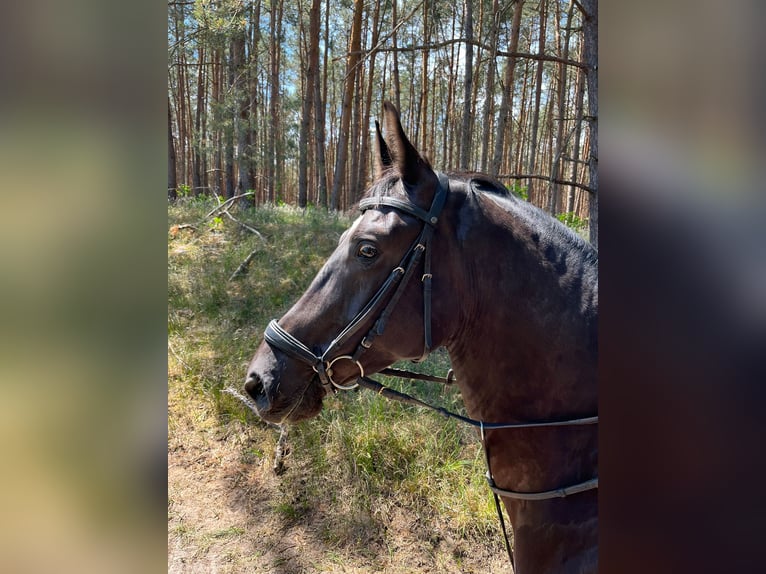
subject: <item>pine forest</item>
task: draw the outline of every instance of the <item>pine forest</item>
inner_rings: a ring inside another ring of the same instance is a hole
[[[384,0],[379,2],[356,0],[182,0],[168,2],[168,198],[214,194],[228,198],[241,194],[251,204],[278,203],[346,210],[353,206],[371,180],[374,121],[380,117],[383,100],[391,101],[400,111],[406,133],[435,169],[446,171],[476,171],[489,174],[522,197],[597,240],[597,0],[459,0]]]

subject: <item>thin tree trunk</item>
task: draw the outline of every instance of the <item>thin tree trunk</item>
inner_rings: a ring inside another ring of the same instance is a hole
[[[225,199],[235,196],[234,171],[234,129],[231,127],[225,127],[225,148],[224,152],[225,172]],[[227,65],[227,86],[229,91],[233,90],[235,73],[233,59],[233,55],[230,49]]]
[[[429,58],[429,50],[425,49],[422,55],[421,78],[421,93],[419,115],[420,123],[419,130],[421,151],[428,151],[427,138],[427,114],[429,95],[429,68],[428,64]],[[431,9],[431,5],[429,1],[425,0],[423,4],[423,39],[426,44],[430,43],[431,33],[431,21],[429,18],[429,13]]]
[[[186,108],[186,69],[185,50],[179,47],[177,61],[178,65],[176,75],[177,81],[176,100],[177,98],[176,113],[176,122],[178,138],[177,143],[177,156],[180,178],[182,184],[188,184],[187,171],[187,163],[186,144],[188,136],[186,119],[187,115]],[[175,23],[175,27],[176,39],[183,44],[185,37],[185,28],[183,24],[183,6],[176,6]]]
[[[284,190],[289,188],[286,184],[285,177],[284,133],[281,118],[282,113],[281,82],[282,45],[284,41],[282,37],[284,10],[283,0],[273,0],[277,6],[277,28],[276,35],[277,41],[276,66],[275,83],[272,83],[274,110],[272,118],[275,135],[275,198],[277,202],[286,200]]]
[[[351,110],[356,74],[356,69],[360,56],[362,13],[364,4],[362,0],[354,0],[354,13],[351,33],[350,46],[346,69],[345,86],[342,104],[341,123],[339,131],[335,166],[330,205],[331,209],[335,210],[339,208],[340,195],[345,183],[345,173],[348,155],[349,130],[351,121]]]
[[[195,117],[195,124],[192,153],[193,168],[192,169],[192,178],[194,193],[196,196],[203,191],[202,176],[201,154],[202,142],[202,120],[204,105],[203,63],[205,51],[201,46],[198,51],[198,70],[197,87]]]
[[[222,71],[222,53],[220,49],[216,48],[213,55],[212,74],[213,127],[213,131],[214,167],[215,193],[219,195],[224,192],[223,167],[222,151],[223,145],[222,139],[221,116]]]
[[[589,177],[590,175],[589,187],[593,190],[590,196],[589,207],[589,222],[590,242],[598,248],[598,75],[597,71],[598,63],[598,0],[580,0],[585,12],[583,16],[583,59],[587,66],[586,76],[588,93],[588,111],[589,139],[590,151],[588,157]]]
[[[471,123],[473,76],[473,28],[473,13],[472,6],[473,0],[465,0],[464,23],[464,37],[467,41],[464,45],[465,54],[464,63],[465,68],[464,77],[464,95],[462,121],[460,140],[460,159],[459,168],[467,172],[469,165],[470,149]]]
[[[233,65],[235,77],[234,84],[234,91],[237,102],[237,115],[235,119],[237,146],[237,163],[238,181],[237,190],[239,194],[245,193],[253,187],[251,183],[248,157],[249,151],[249,136],[248,122],[250,107],[250,97],[248,92],[247,71],[247,66],[245,58],[245,44],[246,40],[244,28],[237,32],[231,43]]]
[[[557,113],[558,117],[556,136],[556,145],[551,172],[551,178],[561,179],[561,159],[567,144],[564,140],[564,133],[568,71],[568,66],[559,63],[559,81],[557,97],[558,103]],[[569,45],[570,41],[574,8],[574,2],[570,0],[570,5],[567,14],[567,25],[564,34],[563,46],[560,55],[565,59],[569,59]],[[549,212],[555,216],[558,211],[561,193],[561,184],[554,181],[552,185]]]
[[[520,106],[519,127],[516,138],[516,151],[514,155],[515,166],[512,171],[519,173],[523,173],[523,166],[525,155],[525,145],[527,137],[527,127],[529,111],[529,91],[530,61],[526,60],[524,67],[523,82],[521,91],[522,99]]]
[[[397,8],[398,0],[392,0],[392,27],[393,31],[392,35],[393,57],[393,76],[394,100],[397,110],[401,111],[401,94],[398,59],[398,15]]]
[[[172,115],[170,98],[168,95],[168,190],[167,192],[170,199],[175,200],[177,196],[177,175],[176,154],[172,126]]]
[[[366,98],[364,109],[364,117],[362,122],[362,126],[364,133],[361,145],[361,158],[358,181],[366,183],[368,174],[370,133],[368,129],[372,104],[372,98],[374,86],[376,52],[374,49],[369,58],[369,68],[367,81]],[[380,3],[376,1],[373,16],[371,46],[376,46],[378,42],[380,33]]]
[[[496,67],[495,58],[490,54],[486,76],[485,93],[482,115],[482,133],[480,170],[486,172],[488,168],[488,161],[490,142],[490,132],[492,131],[491,120],[494,105],[495,81]],[[489,45],[493,51],[497,49],[499,30],[499,4],[498,0],[493,0],[492,11],[492,21]]]
[[[278,187],[282,185],[281,178],[279,144],[280,124],[279,120],[280,106],[280,68],[281,46],[282,4],[281,0],[275,0],[271,3],[270,20],[270,64],[269,83],[270,87],[269,104],[269,127],[267,139],[266,156],[267,198],[269,202],[273,203],[279,200]]]
[[[309,16],[310,20],[309,26],[310,30],[308,53],[304,62],[303,51],[301,51],[301,66],[305,80],[302,105],[299,140],[298,195],[298,207],[306,207],[308,194],[308,161],[309,139],[309,128],[311,121],[311,114],[314,107],[315,88],[314,86],[318,72],[318,29],[316,35],[312,35],[314,22],[318,20],[318,2],[313,1]],[[305,34],[305,28],[301,27],[301,31]]]
[[[537,145],[543,77],[543,61],[538,59],[536,71],[534,108],[532,114],[532,124],[530,138],[530,142],[527,173],[532,174],[536,174],[537,158]],[[538,50],[538,54],[544,54],[547,16],[546,6],[547,0],[540,0],[539,37]],[[529,200],[536,202],[536,198],[534,180],[528,179],[528,186]]]
[[[445,108],[444,117],[445,124],[443,145],[445,162],[447,166],[451,167],[455,165],[454,160],[455,142],[453,126],[453,110],[457,83],[455,67],[456,55],[456,45],[452,44],[450,50],[449,80],[448,85],[447,103]],[[457,24],[456,23],[457,18],[452,18],[451,36],[455,38]]]
[[[498,123],[492,163],[490,173],[495,176],[500,172],[506,145],[505,146],[506,134],[510,143],[512,140],[512,112],[514,96],[515,80],[516,57],[509,57],[506,63],[505,74],[505,84],[498,116]],[[524,0],[517,0],[514,6],[509,51],[514,52],[518,51],[519,36],[522,11]]]
[[[257,136],[263,133],[259,125],[261,113],[259,102],[258,64],[260,60],[258,52],[261,40],[261,30],[260,19],[262,2],[259,0],[253,3],[251,14],[252,29],[249,56],[249,65],[251,69],[249,74],[250,112],[248,120],[248,140],[250,144],[249,177],[253,190],[257,191],[252,200],[255,204],[259,203],[259,197],[262,201],[263,181],[262,173],[259,177],[258,169],[262,163],[262,158],[256,150],[262,150],[262,139]]]
[[[355,94],[353,99],[350,146],[351,167],[349,177],[349,183],[344,196],[345,200],[342,203],[344,210],[347,209],[349,204],[353,202],[356,194],[360,193],[359,186],[360,152],[360,141],[361,121],[362,85],[364,81],[364,68],[361,63],[357,67],[354,90]],[[367,37],[367,31],[365,30],[362,35]]]
[[[553,167],[553,132],[554,134],[553,123],[554,97],[552,97],[553,88],[549,87],[546,100],[545,121],[544,128],[540,136],[542,151],[537,154],[541,156],[539,164],[543,173],[548,175],[550,179]],[[541,195],[537,205],[546,210],[550,202],[551,183],[549,179],[548,186],[541,185],[539,191]],[[543,142],[546,145],[542,146]]]
[[[323,61],[322,68],[323,72],[322,85],[320,86],[318,77],[315,86],[315,112],[316,134],[316,148],[318,183],[318,204],[324,208],[328,206],[327,166],[325,153],[326,147],[325,106],[327,99],[327,72],[329,36],[329,16],[330,0],[328,0],[325,9],[325,19]],[[312,37],[319,37],[319,4],[322,0],[312,0],[312,11],[316,7],[316,19],[312,21]],[[318,64],[318,53],[317,55],[317,66]]]
[[[572,166],[571,181],[578,181],[582,125],[584,92],[585,73],[582,69],[578,69],[577,74],[577,80],[575,110],[575,123],[574,141],[572,155]],[[575,186],[570,186],[567,196],[566,209],[568,213],[574,212],[575,190]]]

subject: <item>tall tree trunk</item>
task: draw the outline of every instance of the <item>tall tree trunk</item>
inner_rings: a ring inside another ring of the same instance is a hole
[[[361,158],[358,179],[359,183],[366,183],[368,175],[370,133],[368,128],[370,120],[370,116],[372,105],[372,97],[374,88],[375,70],[376,50],[373,50],[369,57],[369,68],[367,80],[366,97],[364,108],[364,116],[362,121],[363,137],[361,144]],[[378,43],[380,31],[380,2],[376,2],[373,14],[371,45],[374,48]]]
[[[588,109],[589,143],[590,150],[588,158],[589,176],[590,180],[589,185],[592,191],[589,204],[589,222],[590,242],[598,248],[598,72],[598,0],[580,0],[585,12],[583,16],[583,56],[584,62],[587,66],[586,77],[588,93]]]
[[[421,96],[419,102],[419,116],[420,124],[418,129],[420,138],[419,143],[419,149],[422,151],[428,151],[427,138],[427,133],[428,115],[427,115],[429,95],[429,51],[426,47],[422,54],[421,79]],[[423,41],[427,46],[431,39],[431,34],[430,30],[432,25],[429,12],[431,11],[431,3],[426,0],[423,4]]]
[[[465,68],[464,75],[464,96],[462,122],[460,141],[460,161],[459,166],[461,170],[468,170],[469,166],[471,131],[473,72],[473,24],[473,0],[465,0],[464,19],[464,38],[466,42],[464,45],[465,54],[464,63]]]
[[[492,131],[491,120],[494,104],[496,65],[496,59],[493,52],[497,49],[499,30],[499,0],[493,0],[492,11],[492,22],[490,32],[489,44],[491,51],[488,58],[484,101],[482,113],[482,130],[481,153],[480,167],[481,171],[486,172],[488,168],[488,161],[490,142],[490,132]]]
[[[515,166],[514,170],[518,173],[524,173],[524,168],[526,157],[526,151],[528,140],[528,128],[530,107],[531,89],[530,73],[531,65],[530,60],[525,60],[521,95],[522,93],[522,100],[520,106],[519,126],[516,138]]]
[[[578,181],[578,176],[580,157],[581,136],[583,117],[583,109],[585,73],[582,69],[578,69],[577,74],[575,112],[575,116],[574,141],[572,155],[572,164],[571,181]],[[575,205],[575,196],[576,188],[570,185],[567,196],[566,209],[568,213],[574,212]]]
[[[203,110],[205,105],[204,92],[204,66],[203,66],[205,51],[201,46],[198,51],[198,71],[194,133],[192,154],[193,160],[193,167],[192,171],[194,194],[197,195],[203,191],[202,174],[202,163],[201,154],[203,137],[202,124]]]
[[[450,167],[454,166],[455,144],[456,146],[453,127],[453,108],[455,107],[456,87],[457,81],[455,68],[456,56],[456,44],[452,43],[450,50],[450,58],[447,103],[444,113],[444,124],[445,122],[443,151],[446,165]],[[451,24],[451,36],[455,37],[457,30],[457,18],[453,18]]]
[[[269,58],[270,62],[269,81],[270,90],[269,101],[269,128],[267,137],[266,154],[267,200],[272,203],[276,202],[279,198],[277,188],[283,183],[276,181],[280,178],[279,157],[279,139],[280,127],[279,123],[280,101],[280,72],[281,40],[282,0],[273,0],[271,4],[270,17],[270,43]]]
[[[177,176],[176,153],[172,127],[172,115],[170,98],[168,95],[168,188],[167,192],[170,199],[175,200],[177,196]]]
[[[393,31],[392,35],[393,57],[393,78],[394,100],[397,110],[401,111],[401,93],[398,58],[398,33],[397,29],[398,25],[398,16],[397,5],[399,0],[392,0],[392,27]]]
[[[232,126],[225,127],[225,149],[224,153],[225,171],[225,198],[233,197],[235,193],[234,172],[234,130]],[[227,64],[227,86],[229,91],[233,90],[235,73],[233,59],[231,51],[230,51]]]
[[[312,14],[310,28],[310,32],[312,39],[316,38],[317,46],[315,65],[317,75],[314,87],[314,95],[315,111],[314,115],[318,186],[318,205],[327,208],[327,176],[325,152],[326,147],[325,140],[326,136],[325,127],[325,105],[327,98],[327,73],[329,22],[329,0],[326,8],[324,38],[323,61],[323,78],[320,86],[318,73],[319,67],[318,47],[320,11],[320,0],[312,0]]]
[[[348,147],[352,100],[354,92],[357,65],[360,57],[362,14],[364,4],[362,0],[354,0],[354,13],[350,40],[349,53],[346,70],[345,87],[342,104],[341,123],[338,137],[336,157],[330,205],[331,209],[335,210],[339,208],[340,193],[344,187],[346,166],[348,155]]]
[[[554,93],[553,87],[550,87],[547,94],[544,118],[545,118],[544,128],[541,132],[540,137],[540,148],[538,152],[539,162],[538,161],[539,169],[543,174],[551,174],[553,167],[553,135],[554,131],[553,124],[554,98],[552,94]],[[540,196],[538,204],[540,207],[547,210],[550,200],[551,186],[549,181],[547,186],[540,185],[539,190]]]
[[[245,59],[245,47],[246,37],[244,28],[236,33],[232,41],[231,45],[234,73],[234,93],[237,100],[237,115],[235,119],[237,146],[237,161],[238,181],[237,190],[239,194],[244,193],[253,188],[250,178],[249,145],[249,122],[250,100],[248,85],[247,63]]]
[[[177,80],[176,101],[177,151],[178,170],[182,184],[188,185],[189,180],[187,176],[187,143],[188,139],[186,101],[187,82],[186,77],[186,61],[184,45],[185,33],[183,6],[177,5],[175,9],[175,33],[180,46],[177,52],[177,71],[176,76]]]
[[[318,28],[318,12],[319,4],[317,0],[313,0],[309,15],[309,44],[308,53],[305,60],[300,63],[305,79],[304,91],[302,99],[302,105],[299,140],[298,197],[298,207],[306,207],[308,194],[308,162],[309,140],[309,130],[312,112],[314,108],[315,84],[318,73],[318,45],[319,41]],[[315,21],[317,25],[316,34],[314,32]],[[306,30],[301,26],[302,31]]]
[[[537,164],[537,149],[541,99],[543,78],[543,61],[538,59],[536,71],[534,107],[532,113],[532,122],[528,160],[528,165],[527,172],[534,176]],[[545,42],[547,15],[546,5],[547,0],[540,0],[539,38],[538,49],[538,54],[543,55],[545,50]],[[531,177],[528,182],[529,201],[537,201],[535,181]]]
[[[507,133],[509,142],[512,140],[512,114],[515,85],[515,79],[516,57],[509,57],[506,63],[505,74],[505,84],[498,116],[498,126],[496,130],[496,136],[492,164],[489,172],[495,176],[500,172],[504,156],[506,135]],[[517,52],[519,40],[522,11],[524,0],[517,0],[514,6],[509,49],[510,52]]]
[[[220,196],[224,191],[223,166],[223,161],[222,152],[223,146],[221,122],[221,108],[223,76],[222,53],[221,49],[215,48],[213,52],[213,62],[211,67],[212,77],[213,127],[212,125],[214,157],[213,161],[214,187],[214,192]]]
[[[556,145],[551,172],[551,177],[556,180],[562,179],[561,159],[567,145],[564,136],[566,105],[568,66],[563,63],[558,63],[559,72],[557,96],[557,108],[558,120],[556,132]],[[560,58],[569,59],[569,46],[571,34],[574,8],[574,2],[571,0],[567,15],[567,24],[564,34],[563,45],[560,49]],[[561,193],[561,184],[556,181],[551,182],[551,193],[549,205],[549,212],[555,216],[558,211]],[[558,35],[558,25],[556,29]]]
[[[360,173],[363,149],[362,140],[368,139],[361,137],[364,112],[365,90],[367,75],[365,64],[366,60],[362,60],[361,55],[355,71],[355,84],[354,88],[355,94],[353,99],[350,144],[350,154],[351,166],[349,171],[348,186],[341,205],[344,210],[350,205],[355,202],[357,197],[362,191],[360,182],[362,178]],[[360,51],[367,51],[366,41],[370,36],[371,32],[369,20],[369,11],[363,12],[360,40]]]
[[[248,119],[248,141],[250,146],[249,169],[249,178],[253,190],[257,192],[249,201],[254,204],[258,204],[263,190],[262,186],[263,178],[258,169],[262,166],[262,157],[257,150],[262,150],[263,146],[261,144],[263,138],[258,136],[264,132],[260,128],[260,117],[262,113],[259,104],[259,84],[258,80],[259,48],[262,34],[260,20],[262,2],[259,0],[252,3],[250,16],[251,22],[250,40],[248,64],[249,72],[249,85],[248,83],[250,111]]]

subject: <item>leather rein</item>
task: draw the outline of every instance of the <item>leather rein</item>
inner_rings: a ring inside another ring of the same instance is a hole
[[[497,487],[492,476],[489,453],[485,438],[485,430],[591,425],[598,423],[598,416],[556,421],[513,423],[489,423],[463,416],[429,404],[385,386],[365,376],[360,360],[362,356],[372,345],[376,337],[383,334],[388,320],[422,257],[424,261],[421,280],[423,284],[424,332],[424,350],[422,356],[413,362],[423,361],[431,351],[432,340],[431,327],[431,241],[449,191],[449,181],[446,175],[438,173],[439,185],[429,210],[425,211],[407,200],[386,196],[361,199],[359,206],[361,211],[387,206],[412,215],[423,223],[423,228],[398,265],[368,302],[333,340],[321,355],[317,355],[306,345],[282,328],[276,320],[271,320],[263,336],[269,344],[290,356],[311,366],[317,374],[326,394],[361,386],[393,400],[431,409],[442,415],[479,428],[487,466],[486,478],[493,493],[509,556],[513,564],[513,557],[498,496],[530,501],[560,498],[584,491],[598,488],[598,477],[576,484],[542,492],[518,492]],[[360,374],[356,382],[350,385],[340,385],[333,380],[333,365],[340,360],[349,360],[356,364]],[[391,295],[371,328],[361,340],[353,354],[333,356],[336,351],[360,330],[364,325]],[[447,384],[455,382],[451,368],[445,378],[389,368],[378,372],[391,376],[440,382]]]

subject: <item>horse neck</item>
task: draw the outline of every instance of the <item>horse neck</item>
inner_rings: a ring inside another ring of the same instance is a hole
[[[564,260],[567,272],[547,263],[545,258],[562,261],[554,247],[529,240],[534,231],[516,221],[507,220],[500,226],[474,225],[463,241],[486,246],[482,249],[462,249],[476,255],[467,258],[458,273],[464,280],[460,320],[447,346],[469,416],[488,422],[559,420],[591,416],[597,412],[595,318],[593,310],[576,302],[590,298],[588,271],[573,252]],[[499,488],[530,492],[548,490],[588,480],[597,474],[597,426],[487,431],[486,440],[494,480]],[[504,499],[515,533],[518,572],[560,572],[562,557],[578,556],[583,565],[591,563],[596,542],[596,492],[591,491],[556,500],[528,502]]]
[[[527,207],[514,212],[481,194],[462,202],[454,221],[456,241],[450,252],[467,254],[451,268],[450,282],[459,297],[459,310],[446,343],[456,374],[460,371],[466,384],[460,386],[470,415],[489,420],[508,421],[509,417],[527,420],[590,416],[596,411],[596,353],[597,283],[594,264],[576,248],[558,239],[547,229],[539,229],[526,213]]]

